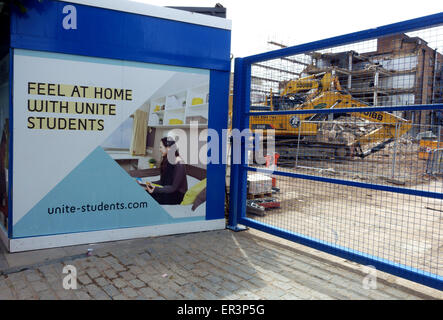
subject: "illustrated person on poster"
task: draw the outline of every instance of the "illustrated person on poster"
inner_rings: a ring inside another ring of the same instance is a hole
[[[160,147],[160,151],[162,155],[162,158],[160,166],[160,180],[151,183],[147,181],[145,189],[159,204],[179,205],[182,202],[185,194],[188,189],[185,164],[183,160],[180,156],[174,140],[168,136],[161,139]]]

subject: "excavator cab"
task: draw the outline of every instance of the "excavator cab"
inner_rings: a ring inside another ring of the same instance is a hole
[[[292,95],[290,96],[275,96],[273,99],[273,110],[276,111],[293,110],[304,103],[305,102],[305,98],[303,96],[299,95]]]

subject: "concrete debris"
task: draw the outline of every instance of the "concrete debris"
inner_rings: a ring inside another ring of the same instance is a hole
[[[341,144],[351,144],[355,142],[358,138],[380,127],[381,125],[371,122],[367,120],[352,116],[348,117],[342,116],[333,121],[321,123],[319,125],[319,133],[318,137],[320,142],[328,143],[333,142]]]

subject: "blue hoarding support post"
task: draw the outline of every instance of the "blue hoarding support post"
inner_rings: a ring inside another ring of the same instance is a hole
[[[246,141],[243,141],[240,137],[240,142],[231,138],[231,171],[230,184],[229,219],[227,228],[236,231],[246,230],[246,228],[238,226],[238,220],[245,215],[246,182],[247,172],[244,168],[244,164],[247,163],[247,156],[243,152]],[[241,131],[248,127],[249,117],[246,116],[246,112],[248,111],[250,86],[250,65],[245,65],[243,59],[237,58],[235,62],[234,89],[232,129]],[[237,148],[234,148],[234,143],[241,142],[241,147],[242,155],[239,163],[237,163],[238,158],[234,153]]]

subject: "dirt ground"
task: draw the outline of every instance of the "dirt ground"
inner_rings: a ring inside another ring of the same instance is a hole
[[[345,160],[334,159],[319,160],[293,157],[290,161],[286,160],[284,165],[279,166],[279,170],[294,169],[296,168],[296,172],[302,174],[311,174],[340,179],[348,179],[361,182],[397,186],[416,188],[426,188],[423,190],[430,191],[433,189],[434,182],[439,180],[442,176],[429,175],[426,169],[429,164],[427,160],[419,158],[419,151],[420,149],[418,141],[412,141],[406,137],[402,137],[395,143],[393,142],[387,145],[385,149],[381,150],[362,159],[357,157]]]
[[[443,272],[443,200],[375,190],[307,180],[276,176],[279,192],[275,194],[282,206],[278,209],[270,209],[264,217],[248,214],[249,217],[262,222],[335,245],[352,249],[397,263],[442,276]],[[324,177],[442,193],[443,189],[442,177],[425,175],[426,161],[418,158],[418,144],[400,140],[396,147],[392,144],[385,149],[366,158],[343,161],[326,161],[298,160],[297,168],[279,167],[278,170]]]

